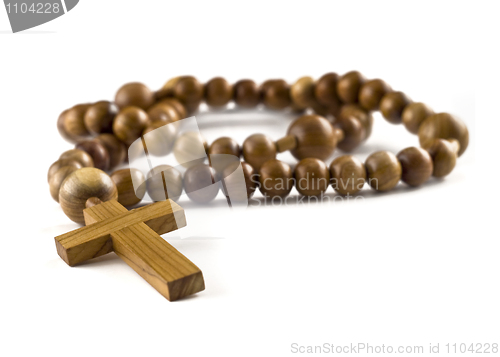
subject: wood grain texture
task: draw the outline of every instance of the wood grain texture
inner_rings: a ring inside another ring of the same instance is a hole
[[[121,258],[165,297],[171,301],[204,290],[204,282],[201,270],[178,251],[158,235],[185,226],[185,218],[183,209],[174,202],[169,200],[160,202],[129,211],[117,202],[113,200],[89,207],[84,210],[85,221],[87,226],[60,236],[56,237],[56,243],[58,254],[71,266],[92,258],[114,251]]]

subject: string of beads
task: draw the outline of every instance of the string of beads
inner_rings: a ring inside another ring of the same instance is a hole
[[[456,160],[467,149],[469,137],[468,130],[464,123],[447,113],[435,113],[423,103],[411,101],[404,93],[394,90],[381,79],[368,80],[355,70],[340,76],[330,72],[315,81],[310,77],[302,77],[291,85],[280,79],[267,80],[259,86],[248,78],[232,84],[219,76],[203,84],[191,75],[172,78],[159,90],[154,92],[142,83],[127,83],[117,91],[114,102],[102,101],[90,104],[79,104],[62,112],[57,122],[58,129],[63,138],[76,144],[74,149],[65,152],[49,167],[48,178],[51,194],[72,221],[83,223],[83,209],[88,198],[97,197],[103,200],[116,199],[125,206],[133,206],[140,202],[147,191],[151,198],[177,200],[184,190],[191,200],[202,203],[211,202],[219,192],[217,186],[212,190],[200,190],[206,182],[228,177],[241,164],[244,173],[247,197],[251,196],[257,188],[267,197],[287,197],[294,185],[301,195],[312,196],[322,195],[330,185],[341,195],[355,195],[367,184],[377,191],[390,191],[401,181],[411,186],[423,185],[431,176],[444,177],[455,168]],[[127,149],[138,138],[194,114],[203,100],[211,108],[224,108],[232,100],[240,108],[255,108],[260,105],[272,110],[289,110],[301,116],[291,123],[285,136],[275,141],[263,134],[252,134],[240,145],[230,137],[219,138],[209,145],[197,134],[188,132],[179,135],[162,130],[156,146],[147,146],[153,153],[164,154],[172,151],[180,163],[196,141],[201,141],[208,155],[226,154],[244,158],[242,162],[224,167],[212,167],[204,163],[192,164],[183,174],[167,164],[157,167],[146,175],[135,169],[122,169],[106,174],[127,160]],[[418,135],[421,148],[409,147],[402,150],[396,155],[387,151],[374,152],[363,162],[351,155],[343,155],[334,159],[328,167],[325,163],[337,147],[346,153],[352,151],[370,136],[373,124],[372,112],[378,110],[389,123],[404,125],[409,132]],[[299,161],[293,169],[286,163],[276,159],[277,154],[288,151]],[[133,179],[147,183],[134,192]]]

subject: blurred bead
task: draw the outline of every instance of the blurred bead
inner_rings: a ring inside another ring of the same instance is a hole
[[[219,189],[219,184],[216,180],[216,174],[213,168],[204,164],[200,164],[189,167],[184,174],[183,183],[186,193],[191,200],[198,203],[207,203],[213,200],[217,196]]]
[[[208,152],[210,154],[222,154],[233,155],[239,157],[240,153],[240,148],[237,142],[233,139],[229,137],[222,137],[215,140],[210,146]]]
[[[401,116],[403,124],[410,133],[417,134],[420,126],[423,121],[430,116],[435,113],[423,103],[409,103],[405,108]]]
[[[386,83],[380,79],[374,79],[368,81],[363,84],[359,92],[359,102],[361,106],[367,110],[372,111],[379,109],[380,102],[383,96],[387,93],[391,91],[390,87]]]
[[[146,190],[146,185],[145,178],[141,171],[131,168],[133,169],[124,169],[113,172],[110,176],[116,186],[118,193],[118,202],[124,206],[132,206],[140,202],[143,198],[145,194]],[[137,189],[134,189],[134,183]]]
[[[252,80],[244,79],[239,81],[234,84],[234,99],[236,104],[241,107],[248,108],[254,108],[259,104],[260,100],[260,93],[256,83]]]
[[[258,182],[256,172],[252,167],[252,166],[245,162],[234,162],[223,170],[220,178],[224,180],[224,184],[229,192],[231,192],[231,200],[236,196],[237,201],[242,201],[243,197],[250,198],[254,193],[256,189]],[[240,185],[240,176],[236,175],[232,175],[240,166],[240,164],[244,176],[246,189],[244,193],[239,191]],[[227,195],[226,190],[223,188],[224,193]]]
[[[161,101],[148,109],[147,113],[150,121],[153,122],[157,121],[166,122],[173,122],[177,121],[181,119],[179,112],[175,108],[174,106],[165,101]]]
[[[203,86],[195,77],[191,76],[180,76],[170,80],[164,85],[163,89],[170,91],[171,95],[172,95],[183,104],[187,112],[187,115],[193,114],[197,110],[200,103],[203,97]]]
[[[337,94],[337,85],[339,78],[338,74],[334,73],[327,73],[317,80],[315,86],[315,98],[317,99],[318,103],[328,108],[328,111],[331,113],[336,114],[340,108],[341,104],[340,100]]]
[[[343,102],[348,103],[354,103],[358,102],[359,92],[366,79],[357,71],[352,71],[347,73],[340,77],[337,83],[337,92],[338,96]]]
[[[88,153],[83,150],[79,149],[72,149],[66,151],[62,153],[59,159],[72,159],[78,161],[81,165],[83,167],[94,167],[94,162],[92,158]]]
[[[276,157],[277,149],[275,144],[270,138],[263,134],[253,134],[247,138],[244,142],[242,146],[242,153],[245,161],[247,162],[258,172],[263,164],[267,161]]]
[[[339,128],[343,131],[344,138],[337,144],[338,148],[344,151],[348,152],[353,150],[361,144],[364,140],[366,136],[366,132],[360,121],[353,116],[347,116],[343,117],[339,117],[335,122],[335,126]]]
[[[116,186],[109,176],[104,172],[96,168],[91,168],[87,167],[75,171],[68,176],[66,178],[61,185],[59,192],[59,202],[64,213],[73,221],[81,224],[85,223],[83,212],[88,198],[95,197],[104,202],[110,200],[115,200],[119,197]]]
[[[127,155],[127,150],[125,146],[114,134],[104,133],[99,135],[94,139],[104,145],[109,154],[110,158],[109,169],[113,169],[120,164],[123,163]]]
[[[75,147],[77,149],[83,150],[91,156],[93,160],[94,166],[95,167],[104,171],[106,171],[109,169],[110,161],[110,156],[106,149],[104,145],[98,141],[94,140],[87,140],[78,143]]]
[[[290,89],[290,95],[293,104],[295,108],[307,108],[311,107],[315,104],[315,100],[314,91],[315,85],[314,80],[310,77],[302,77],[293,84]]]
[[[450,141],[442,139],[435,139],[429,146],[426,150],[427,150],[432,158],[433,164],[433,169],[432,176],[440,178],[446,176],[451,173],[454,168],[456,164],[457,156],[457,151],[458,147],[454,145]]]
[[[187,112],[185,107],[178,99],[174,98],[166,98],[161,101],[161,102],[165,104],[169,104],[169,105],[173,106],[178,113],[180,119],[183,119],[187,117]]]
[[[389,92],[382,97],[380,104],[380,110],[385,119],[392,124],[400,124],[402,121],[402,113],[405,108],[411,102],[404,93],[400,92]]]
[[[284,80],[280,79],[273,80],[268,80],[263,83],[260,88],[261,93],[264,105],[268,108],[274,110],[281,110],[291,105],[290,91],[290,87]]]
[[[205,100],[208,106],[213,107],[221,107],[226,105],[233,97],[233,88],[224,78],[220,77],[215,77],[207,82],[204,87],[204,92]]]
[[[304,115],[295,120],[288,128],[287,135],[294,135],[297,139],[297,147],[293,150],[291,150],[292,155],[299,160],[310,157],[317,158],[324,161],[332,155],[337,145],[337,139],[332,125],[324,118],[318,115]]]
[[[117,106],[109,101],[100,101],[91,105],[87,110],[84,117],[84,123],[89,132],[92,134],[108,133],[112,132],[112,127],[113,121],[118,111]]]
[[[148,153],[154,156],[165,156],[171,153],[174,144],[176,139],[177,133],[177,127],[174,123],[170,123],[161,121],[157,121],[153,122],[150,122],[146,127],[143,132],[143,137]]]
[[[267,198],[279,197],[284,198],[289,194],[293,187],[293,174],[289,165],[276,159],[272,159],[263,164],[260,170],[260,175],[259,179],[260,183],[259,188],[262,194]]]
[[[113,125],[113,131],[116,137],[123,142],[128,145],[132,144],[136,140],[140,137],[148,121],[148,116],[145,111],[137,107],[127,107],[121,110],[115,118]]]
[[[83,167],[82,164],[78,161],[72,158],[64,158],[58,160],[52,164],[49,168],[47,176],[47,180],[49,183],[51,179],[54,174],[61,168],[65,166],[70,166],[74,167],[78,169]]]
[[[65,111],[62,117],[63,127],[62,131],[71,142],[77,142],[83,140],[90,135],[90,134],[85,125],[84,121],[84,117],[87,110],[90,106],[90,104],[79,104]]]
[[[193,166],[203,163],[205,161],[206,157],[207,144],[205,139],[197,132],[186,132],[177,137],[173,149],[173,153],[178,163],[187,168]]]
[[[345,155],[336,158],[330,165],[330,170],[332,186],[335,190],[337,192],[342,195],[354,195],[362,189],[366,180],[366,170],[364,165],[360,160],[353,156],[349,155]]]
[[[115,98],[115,102],[119,109],[123,109],[127,107],[132,106],[140,108],[146,110],[153,104],[154,100],[154,94],[148,87],[141,83],[135,82],[124,84],[117,92]]]
[[[363,108],[357,104],[347,104],[343,105],[338,116],[340,119],[348,117],[354,117],[360,122],[364,129],[365,134],[364,141],[371,135],[373,124],[373,117],[371,113]]]
[[[431,177],[433,170],[433,164],[432,159],[428,152],[420,148],[414,147],[408,147],[399,152],[397,156],[402,168],[402,181],[411,186],[418,186],[426,182]]]
[[[150,171],[147,176],[147,192],[153,201],[163,201],[167,199],[171,199],[177,201],[181,195],[183,190],[183,181],[181,173],[175,168],[169,165],[159,165]]]
[[[58,169],[51,177],[49,181],[49,183],[50,193],[53,199],[57,202],[59,202],[59,193],[60,187],[65,178],[70,174],[78,169],[77,167],[71,166],[63,166]]]
[[[395,187],[401,179],[402,173],[402,168],[400,163],[395,155],[387,151],[379,151],[370,155],[365,161],[365,165],[367,172],[368,182],[372,188],[378,191],[387,191]]]
[[[435,138],[444,139],[456,139],[460,145],[458,156],[461,156],[465,151],[468,145],[469,139],[469,133],[467,128],[463,122],[447,113],[439,113],[431,116],[424,120],[420,126],[418,133],[420,144],[423,148],[426,148],[433,144]]]
[[[301,194],[307,196],[319,196],[325,192],[329,185],[330,175],[327,166],[323,161],[313,158],[307,158],[300,161],[295,168],[294,172],[296,189]]]

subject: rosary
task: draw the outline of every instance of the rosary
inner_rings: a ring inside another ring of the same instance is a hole
[[[66,151],[49,167],[48,176],[51,196],[57,201],[68,218],[85,226],[55,238],[58,255],[70,266],[113,251],[166,298],[171,301],[202,291],[205,286],[201,270],[159,236],[187,225],[183,209],[175,202],[183,192],[194,202],[205,204],[215,199],[220,189],[216,182],[220,181],[223,193],[236,184],[233,172],[240,170],[244,178],[243,198],[250,198],[258,187],[266,199],[286,198],[294,186],[302,196],[320,196],[331,186],[340,195],[355,195],[366,185],[377,191],[390,191],[401,181],[410,186],[422,186],[431,176],[442,177],[449,175],[468,146],[469,134],[465,124],[448,113],[435,113],[423,103],[411,101],[403,92],[393,90],[381,79],[368,80],[355,70],[340,76],[330,72],[315,81],[310,77],[302,77],[291,85],[280,79],[267,80],[259,86],[252,80],[244,79],[232,85],[223,78],[217,76],[203,85],[190,75],[172,78],[156,93],[141,83],[127,83],[117,91],[114,102],[102,101],[91,104],[79,104],[62,112],[57,121],[58,130],[63,138],[76,144],[75,149]],[[263,134],[250,135],[240,146],[233,138],[221,137],[209,145],[197,132],[177,133],[178,124],[196,112],[203,101],[211,108],[224,108],[232,99],[239,108],[255,108],[262,105],[271,110],[288,110],[300,116],[292,122],[285,136],[275,141]],[[408,131],[418,136],[421,148],[407,147],[396,155],[387,151],[379,151],[372,154],[363,162],[351,155],[337,156],[328,167],[325,163],[337,147],[347,153],[364,142],[371,134],[373,122],[372,112],[377,110],[392,124],[403,124]],[[145,149],[147,154],[161,156],[172,152],[178,162],[186,169],[183,173],[171,165],[157,165],[146,173],[134,168],[110,171],[130,158],[137,144]],[[294,168],[276,158],[277,154],[288,151],[299,161]],[[129,210],[125,208],[139,204],[147,193],[155,203]],[[210,160],[217,157],[229,157],[235,160]],[[208,163],[201,159],[201,151],[208,156]]]

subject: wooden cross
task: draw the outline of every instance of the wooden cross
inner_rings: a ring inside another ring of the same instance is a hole
[[[115,200],[102,203],[97,198],[92,198],[87,201],[87,208],[83,210],[86,226],[59,236],[55,238],[57,251],[59,255],[68,265],[72,266],[90,259],[113,251],[167,299],[173,301],[188,295],[204,290],[204,280],[201,270],[172,246],[163,239],[159,235],[178,229],[186,225],[184,210],[172,200],[162,201],[129,211]]]

